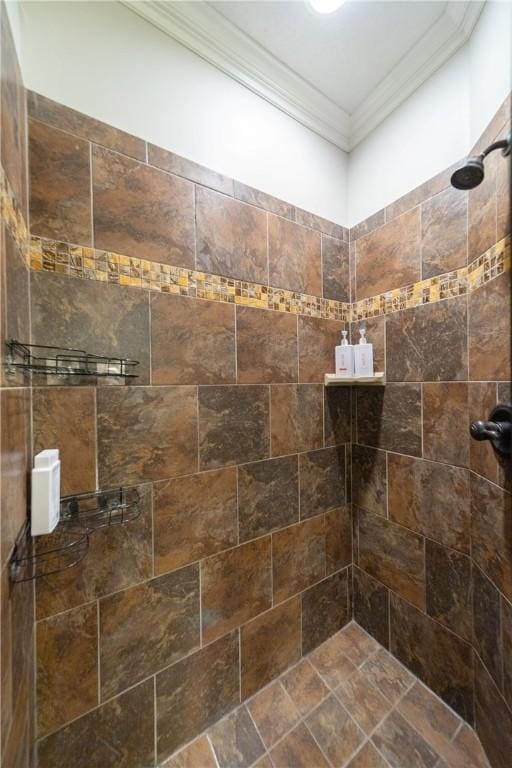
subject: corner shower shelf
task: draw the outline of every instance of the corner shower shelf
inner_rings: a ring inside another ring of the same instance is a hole
[[[139,376],[132,370],[138,365],[138,361],[118,357],[97,355],[78,349],[22,343],[12,339],[6,342],[8,350],[6,368],[8,373],[14,373],[17,369],[38,374],[65,376],[81,376],[127,378],[133,378]]]
[[[342,377],[335,374],[324,374],[324,384],[326,387],[333,386],[346,386],[363,385],[384,386],[386,383],[386,377],[384,372],[379,372],[370,377]]]
[[[127,523],[137,518],[141,512],[140,494],[136,488],[119,488],[111,490],[98,491],[60,498],[60,523],[52,534],[44,538],[32,538],[30,534],[30,524],[27,520],[17,537],[9,565],[10,580],[14,582],[27,581],[64,571],[80,563],[88,552],[90,535],[102,528]]]

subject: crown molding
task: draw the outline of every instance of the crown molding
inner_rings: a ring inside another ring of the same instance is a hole
[[[454,54],[469,38],[485,4],[485,0],[465,0],[447,5],[444,12],[418,43],[414,45],[351,115],[280,61],[205,2],[167,2],[160,0],[120,0],[122,4],[219,69],[305,126],[345,151],[350,151]]]

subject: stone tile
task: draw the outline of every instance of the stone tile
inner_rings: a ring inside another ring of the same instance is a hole
[[[401,768],[405,765],[409,768],[433,768],[438,759],[438,755],[432,748],[397,711],[393,711],[375,733],[372,738],[373,742],[383,755],[392,768]]]
[[[151,480],[159,480],[195,472],[197,468],[197,409],[196,390],[193,386],[167,387],[148,387],[102,388],[97,391],[98,454],[99,484],[105,487]]]
[[[300,658],[301,652],[301,609],[300,600],[297,596],[284,603],[267,611],[243,626],[240,631],[241,641],[241,681],[242,699],[247,698],[274,679]]]
[[[358,344],[360,337],[360,331],[363,327],[366,332],[366,337],[373,346],[373,352],[374,372],[382,372],[386,370],[386,350],[385,346],[386,340],[386,325],[387,319],[385,315],[380,317],[368,318],[350,323],[351,344]]]
[[[360,222],[350,229],[350,240],[354,241],[378,228],[385,223],[385,212],[383,208]]]
[[[267,460],[243,465],[238,468],[238,506],[240,543],[298,522],[299,517],[298,462],[297,456],[286,456],[281,458]]]
[[[270,391],[271,401],[271,446],[273,455],[281,455],[321,448],[323,443],[323,413],[322,409],[323,385],[319,384],[291,384],[272,386]]]
[[[499,592],[489,579],[485,576],[476,564],[472,569],[473,585],[473,646],[493,678],[496,685],[501,689],[503,685],[502,679],[503,669],[501,639],[500,596]]]
[[[308,653],[322,643],[339,630],[350,620],[348,608],[348,578],[347,569],[334,574],[316,585],[303,592],[301,596],[302,612],[302,654]]]
[[[386,221],[389,221],[397,216],[440,192],[444,189],[450,186],[450,179],[453,171],[460,164],[457,163],[434,176],[396,200],[385,208]]]
[[[197,268],[211,273],[223,275],[234,278],[267,284],[268,276],[267,241],[267,214],[254,207],[204,188],[198,187],[196,191],[196,211],[197,245],[196,254]]]
[[[512,334],[511,317],[511,299],[510,270],[470,294],[469,299],[469,325],[468,329],[469,347],[469,375],[471,380],[484,381],[509,380],[512,363],[510,345],[502,343],[504,339],[510,339]],[[500,306],[500,312],[495,311],[496,306]]]
[[[211,557],[201,562],[201,588],[202,642],[207,644],[271,607],[272,603],[271,558],[270,537],[264,537]]]
[[[352,517],[350,505],[346,505],[337,509],[331,510],[325,514],[326,554],[326,569],[328,575],[345,567],[351,564],[352,560]]]
[[[469,431],[466,426],[468,422],[468,384],[460,382],[455,383],[423,384],[423,454],[424,458],[459,466],[467,467],[469,463],[469,444],[470,440]]]
[[[487,419],[497,400],[496,382],[471,382],[468,386],[469,422],[482,419]],[[492,447],[489,441],[482,441],[470,440],[470,469],[496,483],[498,463]]]
[[[341,768],[362,743],[365,737],[363,733],[334,696],[332,695],[325,699],[314,712],[310,714],[306,721],[308,727],[332,765]]]
[[[256,695],[247,705],[253,719],[265,745],[269,749],[298,723],[300,715],[289,695],[278,680]]]
[[[252,720],[245,706],[241,706],[210,729],[209,736],[212,745],[220,768],[231,768],[236,765],[240,768],[248,768],[264,753],[265,749]]]
[[[480,185],[468,193],[468,262],[472,261],[483,253],[495,243],[497,238],[497,208],[496,185],[496,173],[497,163],[500,159],[499,153],[490,154],[485,166],[485,176]]]
[[[1,50],[0,72],[1,70],[0,103],[0,160],[14,194],[27,221],[27,189],[26,172],[27,166],[26,145],[27,141],[26,128],[26,99],[21,70],[12,33],[10,26],[8,13],[4,10],[2,17],[0,46]]]
[[[54,128],[58,128],[62,130],[139,160],[146,161],[146,143],[141,139],[52,100],[42,95],[29,90],[27,94],[27,103],[29,117]]]
[[[396,384],[390,383],[384,388],[360,387],[356,388],[358,418],[357,423],[357,443],[405,454],[419,456],[421,452],[421,386],[417,384]],[[374,414],[372,419],[367,418],[368,413]]]
[[[98,704],[98,669],[97,606],[93,603],[42,621],[36,625],[37,641],[37,698],[38,736],[43,736],[92,709]]]
[[[472,591],[471,574],[471,562],[469,557],[454,550],[448,549],[427,539],[425,544],[426,566],[426,613],[435,618],[471,644],[472,638],[472,614],[471,595]]]
[[[249,385],[244,387],[222,386],[199,387],[199,445],[201,470],[212,469],[223,466],[260,460],[269,457],[269,392],[266,386]]]
[[[501,615],[502,637],[503,671],[503,689],[504,695],[509,707],[512,707],[512,606],[502,595],[501,600]]]
[[[105,700],[138,681],[177,661],[200,646],[199,567],[195,564],[182,569],[104,598],[100,602],[100,638],[101,698]]]
[[[512,559],[510,555],[510,521],[512,502],[510,495],[496,486],[473,474],[471,480],[471,490],[472,554],[474,561],[494,583],[508,599],[512,601]]]
[[[295,220],[295,207],[273,196],[237,181],[234,181],[234,197],[240,200],[264,209],[270,212],[293,221]]]
[[[347,766],[347,768],[388,768],[388,766],[384,759],[376,749],[371,742],[367,742],[357,753]]]
[[[387,514],[387,469],[386,452],[358,445],[352,445],[352,454],[353,501],[357,506],[384,516]]]
[[[348,678],[356,669],[356,668],[346,656],[344,652],[344,645],[338,635],[334,635],[312,652],[309,658],[312,663],[324,681],[331,689],[335,688]]]
[[[98,146],[93,146],[93,210],[95,247],[134,257],[194,269],[194,188],[192,183]]]
[[[423,538],[398,525],[384,519],[380,516],[363,510],[358,510],[359,566],[390,588],[420,608],[425,608],[425,590],[424,571],[425,567]]]
[[[393,220],[371,233],[360,238],[357,243],[357,260],[356,275],[358,300],[368,297],[399,287],[405,286],[420,279],[420,208],[415,208]]]
[[[95,393],[92,388],[62,387],[33,389],[33,436],[34,454],[49,447],[58,448],[60,453],[61,467],[61,492],[63,496],[94,490],[96,486],[96,442]]]
[[[323,294],[324,298],[345,302],[350,302],[349,246],[348,242],[321,235],[322,261],[322,272]]]
[[[348,241],[348,229],[340,225],[325,219],[317,215],[299,208],[296,208],[296,219],[297,223],[324,233],[337,239]]]
[[[390,711],[393,705],[358,669],[335,690],[336,695],[347,710],[366,734],[370,734]]]
[[[329,764],[324,757],[311,734],[302,722],[271,751],[270,755],[274,768],[286,768],[291,765],[294,768],[311,768],[313,765],[316,768],[328,768]]]
[[[166,294],[158,294],[151,297],[151,363],[153,384],[234,384],[236,380],[236,352],[235,309],[232,305]]]
[[[422,203],[421,210],[421,228],[422,280],[441,274],[455,270],[467,264],[467,193],[455,189],[449,186],[443,191]]]
[[[254,764],[254,768],[273,768],[272,763],[269,756],[265,754],[263,757]]]
[[[319,234],[286,219],[269,214],[268,219],[269,277],[269,284],[273,286],[316,296],[321,296],[321,239]]]
[[[154,680],[147,680],[116,698],[106,703],[39,742],[38,747],[39,765],[43,768],[60,768],[64,765],[72,765],[76,768],[144,768],[154,763]]]
[[[346,503],[346,491],[345,484],[346,476],[345,455],[344,446],[321,449],[299,455],[300,511],[301,520],[338,508]]]
[[[170,759],[163,764],[163,768],[201,768],[218,768],[216,760],[207,737],[202,735]]]
[[[148,163],[172,174],[186,178],[203,186],[211,188],[228,195],[233,195],[233,180],[225,176],[195,162],[180,156],[172,152],[152,144],[148,143]]]
[[[33,120],[29,120],[30,215],[31,234],[87,246],[92,244],[91,199],[90,178],[91,174],[88,142]]]
[[[443,754],[444,749],[449,743],[460,724],[460,720],[447,706],[431,693],[431,691],[417,681],[410,690],[403,698],[398,705],[398,710],[403,716],[431,746],[439,754]]]
[[[471,646],[443,627],[392,593],[390,597],[391,621],[391,652],[462,717],[471,723],[473,715]]]
[[[152,524],[152,502],[151,485],[147,484],[137,488],[140,495],[141,514],[127,525],[117,525],[97,530],[91,538],[87,555],[76,567],[48,576],[36,580],[37,618],[43,618],[96,599],[104,595],[121,590],[150,578],[153,571]],[[57,533],[43,539],[43,547],[48,548],[58,541]]]
[[[0,467],[0,476],[1,480],[0,495],[2,514],[0,520],[1,544],[1,563],[3,568],[11,552],[18,533],[27,517],[28,499],[27,494],[28,478],[30,470],[29,462],[30,410],[30,394],[27,388],[16,388],[14,389],[3,389],[0,396],[0,438],[1,444]]]
[[[362,676],[370,683],[377,688],[387,701],[395,705],[413,684],[414,679],[410,673],[399,663],[395,657],[382,648],[364,663],[360,669]]]
[[[379,643],[365,631],[355,622],[351,621],[343,630],[339,635],[339,640],[342,641],[345,649],[344,654],[357,666],[361,666],[379,647]]]
[[[389,648],[389,593],[386,587],[358,568],[354,566],[354,618],[368,632],[385,648]]]
[[[161,574],[237,545],[237,502],[236,471],[233,467],[220,470],[198,474],[156,483],[154,487],[154,543],[155,573]]]
[[[512,715],[484,667],[475,655],[475,707],[476,727],[479,738],[491,765],[495,768],[508,768],[512,749]]]
[[[512,229],[511,210],[511,181],[510,162],[502,161],[497,163],[497,241],[498,241],[510,234]]]
[[[31,272],[31,303],[32,343],[77,348],[96,355],[128,358],[140,362],[136,368],[137,378],[130,380],[138,384],[149,384],[149,353],[150,345],[148,296],[145,291],[129,290],[125,287],[88,280],[79,280],[55,274]],[[62,376],[51,382],[63,385]],[[44,377],[38,377],[38,382],[46,383]],[[76,378],[72,378],[69,383],[77,385]]]
[[[458,298],[425,305],[390,314],[386,319],[386,369],[388,381],[435,381],[468,380],[467,322],[467,297],[463,296]]]
[[[294,704],[302,717],[309,713],[317,704],[329,694],[329,690],[324,683],[308,659],[303,659],[300,663],[287,673],[281,680],[284,687],[290,696]]]
[[[299,316],[298,321],[299,347],[299,381],[304,382],[324,382],[324,373],[334,373],[335,363],[335,346],[339,344],[341,339],[341,332],[344,327],[343,322],[306,316]]]
[[[326,576],[326,561],[325,528],[323,516],[318,516],[272,534],[273,584],[274,603],[280,602],[293,595],[305,589]]]
[[[329,387],[324,389],[324,445],[329,446],[350,443],[351,439],[351,388],[347,387]]]
[[[298,380],[298,358],[297,317],[278,312],[237,306],[236,311],[237,355],[237,372],[239,384],[252,384],[291,383]]]
[[[397,455],[389,454],[388,458],[389,506],[389,518],[405,526],[444,545],[469,553],[470,533],[469,490],[469,472],[464,469]],[[457,427],[461,431],[461,423]]]
[[[7,226],[3,225],[0,229],[0,272],[2,276],[0,288],[0,301],[3,307],[0,325],[0,362],[1,366],[0,375],[0,385],[9,387],[24,386],[27,382],[22,371],[11,373],[4,367],[7,351],[5,344],[7,340],[13,339],[25,342],[30,339],[30,304],[29,287],[30,273],[25,262],[23,254],[13,238]]]
[[[453,741],[445,746],[442,754],[450,768],[489,768],[489,763],[478,737],[471,727],[464,723]]]
[[[156,676],[157,750],[157,760],[161,761],[225,715],[240,702],[239,675],[239,655],[238,632],[233,632],[173,665]]]

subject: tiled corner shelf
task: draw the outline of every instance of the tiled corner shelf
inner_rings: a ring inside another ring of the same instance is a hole
[[[328,373],[324,375],[324,384],[326,387],[335,386],[351,386],[360,385],[383,386],[386,384],[386,377],[384,372],[379,372],[370,377],[352,377],[350,378],[337,376],[336,374],[330,374]]]

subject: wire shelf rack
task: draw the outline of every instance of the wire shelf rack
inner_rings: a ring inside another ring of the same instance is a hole
[[[107,490],[103,490],[61,498],[61,519],[71,522],[76,521],[90,533],[102,528],[118,524],[125,524],[137,518],[141,511],[140,495],[137,488],[118,488]]]
[[[8,350],[6,364],[7,373],[13,373],[18,370],[40,374],[62,376],[78,376],[128,378],[133,378],[139,375],[133,371],[135,367],[139,365],[138,361],[120,357],[95,355],[79,349],[23,343],[12,339],[6,342]]]
[[[27,520],[17,537],[9,565],[11,581],[17,582],[40,578],[61,572],[79,564],[88,552],[90,536],[95,532],[106,527],[125,524],[136,519],[141,514],[141,498],[137,488],[117,488],[115,489],[95,491],[61,498],[60,507],[60,522],[54,532],[46,536],[34,539],[30,533],[30,524]]]

